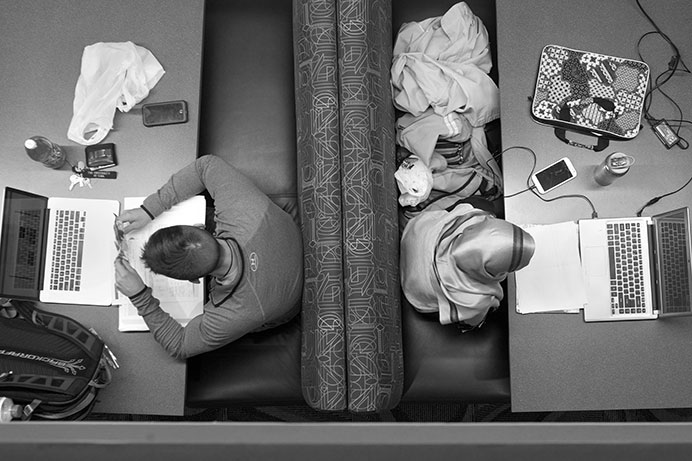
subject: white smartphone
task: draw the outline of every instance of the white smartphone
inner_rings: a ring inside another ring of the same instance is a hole
[[[537,191],[542,194],[546,193],[567,182],[575,178],[577,175],[576,171],[571,161],[566,157],[561,159],[531,175],[531,180]]]

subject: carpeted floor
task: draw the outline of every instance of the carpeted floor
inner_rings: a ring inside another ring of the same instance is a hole
[[[405,403],[388,412],[380,414],[353,414],[346,412],[320,412],[305,406],[293,405],[289,406],[241,407],[202,410],[189,408],[188,415],[180,417],[164,417],[137,415],[112,415],[93,413],[86,419],[93,421],[180,421],[194,422],[209,421],[256,422],[399,422],[408,423],[431,422],[611,422],[692,422],[692,409],[620,410],[556,412],[513,413],[509,404],[409,404]]]

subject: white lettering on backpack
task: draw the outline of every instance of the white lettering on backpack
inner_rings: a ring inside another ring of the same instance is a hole
[[[65,360],[31,354],[26,353],[0,349],[0,355],[3,355],[28,360],[42,362],[54,367],[59,368],[68,373],[75,375],[77,374],[77,370],[83,370],[87,368],[83,365],[81,365],[83,359],[77,359]]]

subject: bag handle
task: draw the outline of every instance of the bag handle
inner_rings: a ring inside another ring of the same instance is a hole
[[[589,145],[576,142],[568,139],[566,133],[566,129],[562,128],[555,127],[554,130],[556,137],[565,143],[571,146],[576,147],[583,148],[599,152],[607,148],[609,144],[609,139],[601,136],[597,136],[598,141],[596,145]]]
[[[607,148],[609,144],[609,139],[601,136],[596,136],[598,140],[596,146],[588,145],[569,140],[566,134],[566,129],[562,127],[555,127],[554,130],[556,137],[568,145],[575,147],[583,148],[599,152]],[[571,118],[570,113],[570,107],[565,103],[561,108],[558,114],[558,119],[564,121],[569,122]],[[604,104],[610,101],[604,100]]]
[[[69,317],[56,313],[44,311],[31,302],[16,300],[12,300],[11,304],[24,319],[38,326],[45,328],[55,334],[60,336],[78,346],[94,360],[98,359],[102,356],[105,345],[102,339],[90,331],[77,321]]]

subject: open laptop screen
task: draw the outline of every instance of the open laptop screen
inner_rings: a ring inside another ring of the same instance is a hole
[[[657,258],[659,303],[660,315],[689,314],[692,310],[692,273],[690,249],[690,233],[689,212],[686,207],[653,217],[656,228],[656,248],[658,252]]]
[[[15,299],[38,300],[41,286],[41,276],[43,267],[46,229],[47,198],[38,195],[7,187],[5,193],[2,223],[2,228],[0,236],[0,296]]]

